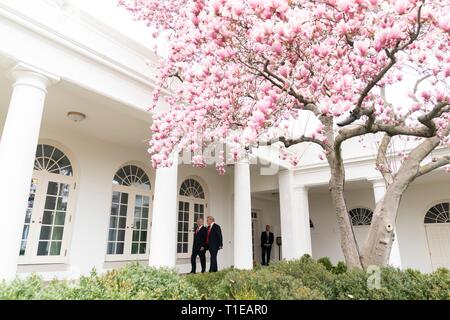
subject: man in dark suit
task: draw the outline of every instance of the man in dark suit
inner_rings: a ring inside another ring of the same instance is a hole
[[[192,266],[191,273],[194,274],[196,273],[197,260],[197,256],[199,256],[201,264],[202,272],[203,274],[206,270],[206,242],[207,230],[204,226],[204,222],[202,218],[197,219],[197,225],[194,231],[194,236],[192,252],[191,259],[191,264]]]
[[[220,226],[215,223],[214,217],[210,216],[207,219],[207,224],[208,226],[207,231],[206,242],[208,249],[210,253],[210,268],[209,272],[217,272],[218,270],[217,261],[217,257],[218,251],[223,248],[223,241],[222,232]]]
[[[271,252],[272,246],[274,242],[274,234],[270,231],[270,227],[268,224],[265,231],[261,233],[261,238],[262,258],[262,265],[269,265],[270,261]]]

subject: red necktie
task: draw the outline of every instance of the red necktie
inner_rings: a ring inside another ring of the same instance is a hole
[[[197,235],[199,230],[199,228],[198,226],[195,232],[195,235]]]
[[[208,230],[206,241],[206,245],[207,244],[209,243],[209,239],[211,231],[211,225],[210,227],[209,225]]]

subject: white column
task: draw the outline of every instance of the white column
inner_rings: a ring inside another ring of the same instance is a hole
[[[307,254],[312,255],[311,243],[310,224],[309,211],[308,190],[306,186],[301,186],[295,187],[295,179],[293,171],[283,171],[279,173],[280,214],[282,242],[282,253],[283,259],[289,260],[298,259]]]
[[[176,236],[177,232],[177,210],[178,166],[178,155],[173,155],[173,164],[171,167],[156,169],[155,189],[153,205],[151,236],[149,260],[149,265],[155,267],[166,267],[173,268],[176,266],[177,240]]]
[[[24,64],[17,64],[9,74],[14,80],[13,90],[0,144],[0,270],[0,279],[12,280],[16,274],[21,236],[30,188],[37,144],[39,136],[44,105],[48,86],[59,79],[51,75]]]
[[[389,264],[395,267],[400,268],[402,267],[401,260],[400,251],[398,237],[397,229],[395,227],[394,232],[395,236],[394,241],[392,245],[390,257],[389,262]],[[378,202],[382,200],[386,192],[386,184],[384,180],[383,179],[380,179],[372,181],[374,194],[375,203],[377,204]]]
[[[250,166],[248,161],[243,160],[235,164],[234,171],[234,267],[237,269],[241,269],[248,270],[253,268],[253,257],[252,234],[251,198],[250,170]]]

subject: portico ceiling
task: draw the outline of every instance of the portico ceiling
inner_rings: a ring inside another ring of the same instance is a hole
[[[150,135],[151,115],[147,112],[126,106],[108,98],[81,88],[73,84],[63,81],[50,88],[46,101],[43,118],[42,128],[51,127],[57,130],[64,130],[69,128],[84,135],[90,136],[134,148],[146,148],[146,142]],[[14,65],[3,58],[0,62],[0,129],[3,127],[12,91],[12,81],[7,78],[8,69]],[[79,123],[74,123],[67,118],[67,112],[74,111],[83,113],[87,116],[86,120]]]

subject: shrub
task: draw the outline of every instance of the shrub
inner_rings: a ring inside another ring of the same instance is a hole
[[[31,299],[98,300],[167,300],[200,299],[201,296],[196,288],[185,279],[181,277],[173,270],[144,267],[136,263],[121,269],[108,272],[102,276],[93,271],[90,276],[83,277],[76,283],[72,284],[68,282],[60,281],[54,281],[47,285],[37,276],[33,276],[26,280],[16,280],[8,285],[4,283],[0,286],[0,299],[16,299],[20,300]]]
[[[344,263],[335,266],[326,258],[315,261],[308,255],[299,260],[275,262],[270,267],[256,268],[252,271],[224,270],[219,272],[184,276],[179,275],[173,270],[144,267],[137,263],[99,275],[95,271],[75,282],[59,281],[45,282],[37,276],[32,276],[27,279],[16,279],[10,283],[0,282],[0,300],[30,300],[34,299],[53,300],[165,300],[220,299],[270,300],[275,299],[329,299],[362,300],[383,299],[396,300],[400,299],[411,300],[424,300],[429,299],[450,300],[450,270],[442,269],[430,274],[426,274],[411,270],[402,271],[391,267],[380,268],[380,287],[373,289],[368,284],[368,280],[374,279],[372,275],[362,270],[347,270]]]
[[[313,300],[324,299],[324,296],[317,290],[304,286],[301,280],[288,275],[279,273],[268,268],[255,271],[232,271],[226,274],[224,278],[216,289],[216,297],[220,299],[245,300],[290,300],[294,299],[303,300]]]
[[[215,273],[209,273],[190,275],[186,275],[186,280],[198,290],[201,294],[203,300],[217,299],[216,292],[215,288],[216,288],[228,273],[232,271],[232,269],[226,269]]]
[[[333,289],[334,275],[321,264],[316,262],[310,256],[306,255],[299,260],[289,261],[281,261],[273,263],[269,268],[275,272],[282,274],[288,275],[296,279],[300,279],[306,287],[316,289],[323,293],[324,297],[329,297],[333,295]]]

